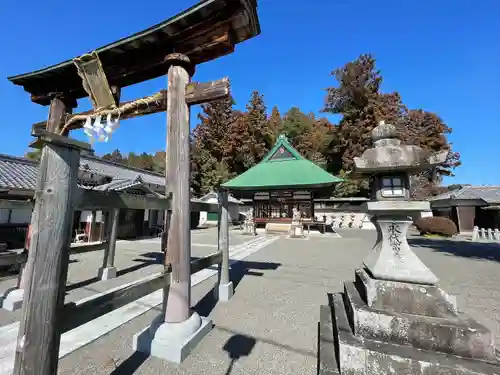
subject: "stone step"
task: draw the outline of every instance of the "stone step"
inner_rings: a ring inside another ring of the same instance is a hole
[[[483,361],[427,350],[418,349],[410,345],[402,345],[382,342],[354,335],[346,313],[346,308],[341,294],[334,294],[332,306],[321,307],[324,312],[321,316],[320,326],[332,325],[335,347],[334,356],[336,352],[341,375],[387,375],[391,374],[406,375],[420,374],[427,375],[500,375],[499,361]],[[319,362],[325,361],[326,353],[323,358],[319,358]],[[326,312],[331,308],[331,314]],[[318,368],[322,367],[320,362]]]
[[[284,233],[288,234],[290,231],[291,227],[291,223],[267,223],[265,227],[265,232],[268,233]]]
[[[465,357],[489,360],[495,360],[495,351],[492,333],[485,327],[467,317],[456,315],[452,318],[431,317],[422,315],[405,314],[371,308],[363,301],[354,283],[345,283],[343,296],[348,318],[355,334],[366,338],[403,345],[411,345],[417,348],[433,350]]]

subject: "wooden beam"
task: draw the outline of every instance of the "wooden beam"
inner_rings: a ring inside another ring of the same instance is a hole
[[[108,241],[99,241],[101,242],[81,243],[72,243],[70,246],[70,252],[73,256],[73,254],[78,254],[96,251],[105,249],[108,245]]]
[[[71,243],[69,251],[71,255],[84,253],[96,251],[105,249],[109,243],[106,241],[101,242],[93,243]],[[8,252],[0,254],[0,266],[12,265],[25,263],[27,260],[28,252],[22,252],[8,251]]]
[[[191,267],[190,265],[191,274],[193,274],[217,264],[221,263],[223,255],[222,252],[216,252],[206,257],[200,258],[193,261],[191,261]]]
[[[113,111],[121,113],[120,120],[166,111],[167,109],[167,90],[162,90],[159,93],[132,101],[120,103],[116,110],[108,110],[100,111],[104,116]],[[226,77],[219,80],[205,83],[191,83],[186,86],[186,101],[188,105],[193,105],[221,99],[228,97],[230,90],[230,85],[229,78]],[[86,117],[97,112],[93,110],[66,116],[64,130],[73,130],[82,128],[86,120]],[[33,124],[33,132],[37,129],[45,129],[47,122],[43,121]]]
[[[111,228],[109,242],[106,253],[105,267],[113,267],[114,265],[115,256],[116,242],[118,233],[119,219],[119,215],[120,211],[117,207],[112,210],[112,215],[107,215],[112,219]]]
[[[170,198],[149,197],[112,191],[108,191],[88,190],[83,188],[79,188],[75,199],[76,207],[79,209],[109,209],[113,208],[122,209],[149,209],[168,210],[170,207]]]
[[[23,252],[16,252],[6,251],[8,252],[4,252],[0,253],[0,266],[8,266],[25,263],[27,259],[27,253]]]
[[[61,334],[73,329],[101,316],[126,305],[136,300],[165,287],[169,284],[171,268],[167,267],[164,272],[151,275],[146,279],[120,289],[105,293],[98,297],[78,304],[74,302],[65,304],[64,309],[64,317],[59,327]],[[222,258],[222,253],[218,252],[191,262],[191,275],[221,262]]]
[[[127,286],[122,289],[117,290],[104,294],[96,298],[77,304],[75,302],[67,303],[64,307],[64,316],[59,325],[60,332],[64,333],[112,311],[117,309],[162,288],[169,279],[169,273],[163,273],[159,274],[155,274],[146,279],[134,284]]]
[[[53,144],[76,149],[81,150],[92,151],[90,144],[73,139],[66,136],[51,132],[39,126],[32,128],[32,136],[39,138],[29,144],[29,147],[41,149],[44,144]],[[60,130],[63,134],[67,133],[65,129]]]

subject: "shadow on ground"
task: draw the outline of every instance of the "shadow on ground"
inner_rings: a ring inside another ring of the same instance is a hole
[[[235,292],[240,282],[246,275],[251,276],[263,276],[264,273],[258,271],[275,270],[282,264],[277,263],[265,262],[244,261],[240,261],[231,265],[230,274],[230,280],[232,281]],[[194,307],[195,311],[202,316],[208,316],[217,304],[218,300],[217,295],[218,283],[216,283],[211,291],[208,292]]]
[[[116,271],[116,277],[124,275],[131,272],[134,272],[146,267],[157,264],[163,264],[163,253],[147,253],[149,259],[134,259],[133,262],[139,262],[138,264]],[[84,287],[100,281],[102,280],[98,276],[67,285],[66,292]]]
[[[470,242],[462,240],[435,239],[423,238],[409,238],[408,243],[413,247],[422,247],[431,248],[433,251],[446,253],[450,255],[474,259],[479,259],[500,262],[500,244],[496,243],[492,243]]]
[[[230,375],[232,371],[235,362],[241,358],[249,355],[253,349],[256,343],[256,339],[252,337],[246,335],[240,334],[235,334],[229,338],[223,347],[223,349],[228,355],[231,360],[230,364],[225,374],[226,375]]]
[[[257,341],[255,338],[240,333],[232,332],[233,334],[224,345],[223,350],[228,354],[231,361],[225,375],[230,375],[235,362],[239,359],[250,354]],[[239,261],[231,265],[230,274],[230,279],[233,283],[235,293],[238,285],[245,276],[263,276],[265,270],[275,270],[282,264],[267,262]],[[133,375],[146,360],[149,357],[143,353],[135,352],[118,366],[114,370],[110,375]],[[218,283],[211,289],[192,309],[202,316],[208,316],[215,307],[218,301],[217,297]],[[156,256],[156,253],[150,253],[151,257]],[[223,327],[218,329],[226,330]],[[191,258],[194,260],[199,258]]]

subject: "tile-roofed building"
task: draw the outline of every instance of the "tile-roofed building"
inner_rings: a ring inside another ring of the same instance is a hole
[[[0,154],[0,191],[8,189],[15,189],[32,191],[35,187],[38,173],[38,163],[25,158],[4,155]]]
[[[94,186],[99,190],[124,190],[125,188],[136,187],[142,185],[157,193],[163,193],[165,186],[165,178],[163,175],[135,168],[104,160],[94,156],[86,155],[82,155],[80,159],[79,184],[85,186]],[[32,195],[36,185],[38,170],[38,162],[26,158],[0,154],[0,194],[10,192],[10,195],[19,196]]]
[[[38,175],[39,163],[26,158],[0,154],[0,229],[2,241],[6,241],[9,247],[21,247],[23,239],[16,234],[26,232],[32,211],[33,203],[29,200],[33,197]],[[165,190],[165,177],[160,174],[122,165],[87,154],[80,157],[80,166],[78,176],[78,186],[84,188],[102,191],[116,191],[139,194],[163,195]],[[120,209],[119,230],[119,238],[131,238],[151,234],[151,230],[161,226],[163,219],[163,212],[159,210],[134,210]],[[75,211],[73,230],[82,229],[90,233],[89,238],[100,236],[104,233],[100,228],[104,219],[104,213],[100,211]],[[17,201],[16,208],[12,208],[12,201]],[[90,221],[95,223],[90,226]]]
[[[479,199],[484,201],[488,204],[500,204],[500,186],[482,186],[462,185],[457,189],[449,191],[431,198],[430,201],[440,201],[446,199],[457,199],[472,200]]]
[[[500,229],[500,186],[484,186],[458,185],[454,189],[429,199],[434,215],[439,216],[447,216],[456,223],[458,229],[463,232],[468,232],[473,230],[474,226],[482,228]]]

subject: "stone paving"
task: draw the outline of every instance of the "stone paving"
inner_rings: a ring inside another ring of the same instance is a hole
[[[59,375],[84,375],[223,374],[316,374],[316,346],[319,305],[327,303],[327,293],[341,291],[344,281],[353,279],[354,271],[361,263],[362,258],[370,251],[375,239],[375,232],[351,229],[338,230],[342,238],[312,236],[306,240],[282,238],[232,266],[232,279],[236,282],[235,296],[227,303],[215,303],[211,291],[216,281],[213,277],[195,286],[192,293],[194,306],[202,315],[211,317],[215,325],[212,331],[181,365],[172,365],[155,358],[147,358],[132,351],[132,335],[151,323],[159,310],[152,310],[60,360]],[[500,344],[500,246],[496,244],[481,244],[468,242],[431,239],[408,236],[415,252],[441,280],[440,285],[449,292],[458,295],[459,307],[495,333],[496,339]],[[216,244],[216,231],[212,230],[193,235],[192,243]],[[235,232],[231,234],[231,246],[238,241],[244,242],[250,239]],[[199,251],[210,255],[216,248],[193,246],[193,256]],[[148,252],[141,244],[136,252]]]

